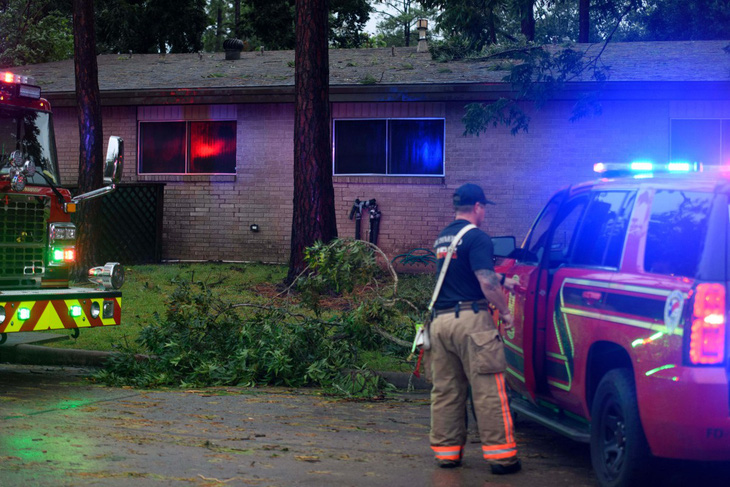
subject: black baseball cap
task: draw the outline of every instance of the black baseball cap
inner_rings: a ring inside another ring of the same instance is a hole
[[[484,205],[489,204],[495,205],[495,203],[486,199],[485,195],[481,187],[475,184],[470,183],[466,183],[456,189],[453,195],[453,203],[455,207],[466,206],[471,206],[477,203],[480,203]]]

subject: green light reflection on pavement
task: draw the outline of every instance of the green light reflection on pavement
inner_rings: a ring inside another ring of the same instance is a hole
[[[88,437],[85,430],[77,428],[73,417],[90,413],[78,409],[89,405],[90,401],[74,400],[60,400],[54,408],[31,412],[27,414],[2,417],[0,421],[8,421],[7,425],[0,423],[4,433],[0,437],[0,472],[7,470],[19,471],[28,468],[30,478],[43,471],[47,476],[66,475],[67,470],[80,470],[87,471],[95,462],[92,458],[96,449],[94,439]],[[64,418],[52,414],[40,419],[39,414],[59,412]],[[2,474],[0,474],[0,485],[2,485]]]

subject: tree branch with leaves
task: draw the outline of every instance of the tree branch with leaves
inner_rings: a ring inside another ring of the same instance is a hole
[[[528,131],[530,118],[523,108],[525,102],[531,102],[539,110],[547,101],[552,99],[570,83],[577,81],[588,81],[594,84],[595,88],[580,94],[574,106],[570,120],[575,121],[583,117],[600,114],[602,110],[599,101],[601,91],[609,76],[609,69],[600,58],[623,20],[642,0],[630,0],[616,20],[612,30],[608,34],[601,47],[595,55],[590,53],[594,46],[578,47],[570,43],[543,46],[524,41],[495,44],[484,40],[481,30],[468,35],[448,39],[443,43],[432,45],[431,50],[433,57],[440,60],[461,59],[474,62],[497,61],[500,67],[509,71],[502,80],[509,84],[514,95],[508,98],[503,97],[488,103],[473,103],[466,105],[463,120],[465,128],[464,134],[478,135],[489,127],[507,126],[513,135]]]

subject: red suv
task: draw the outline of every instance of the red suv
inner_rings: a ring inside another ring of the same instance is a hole
[[[645,173],[655,167],[643,163],[641,177],[611,177],[572,186],[555,194],[539,215],[521,247],[510,251],[510,237],[495,237],[495,254],[507,256],[496,269],[520,282],[508,296],[516,327],[504,333],[508,365],[508,382],[514,394],[512,409],[575,439],[591,443],[592,463],[602,486],[634,485],[643,478],[650,455],[667,458],[730,461],[730,373],[727,288],[730,280],[730,174],[702,172],[682,175]],[[597,165],[609,177],[612,166]]]

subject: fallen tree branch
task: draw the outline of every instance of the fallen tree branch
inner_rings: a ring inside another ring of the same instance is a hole
[[[396,337],[382,329],[376,325],[372,325],[373,329],[379,334],[388,340],[398,345],[408,348],[412,347],[412,343],[401,339]]]
[[[328,321],[306,316],[302,314],[294,313],[286,309],[273,306],[260,305],[248,303],[231,304],[230,309],[246,307],[280,312],[294,318],[302,320],[310,320],[325,325],[332,326],[336,326],[341,328],[346,327],[344,323],[332,321]],[[396,344],[407,348],[411,347],[412,343],[397,337],[380,328],[378,325],[372,324],[373,330],[380,335],[390,341]],[[406,300],[400,300],[406,302],[414,306]]]
[[[336,239],[328,244],[326,248],[330,248],[335,245],[340,241],[355,241],[365,245],[366,246],[371,248],[381,255],[393,279],[393,295],[397,295],[398,278],[397,274],[386,254],[376,245],[367,241],[362,240],[344,239]],[[279,297],[283,295],[288,294],[300,278],[304,275],[306,271],[310,269],[309,265],[303,269],[286,289],[279,293],[276,297]]]

